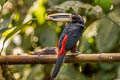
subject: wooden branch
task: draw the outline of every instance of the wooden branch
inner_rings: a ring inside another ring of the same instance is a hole
[[[54,54],[52,55],[53,54],[46,55],[40,54],[42,55],[35,55],[21,56],[0,56],[0,64],[52,64],[56,62],[57,57],[58,56]],[[99,63],[97,62],[104,63],[119,62],[120,62],[120,53],[103,53],[101,54],[81,54],[74,56],[76,55],[66,55],[65,59],[65,63],[86,63],[95,62]]]

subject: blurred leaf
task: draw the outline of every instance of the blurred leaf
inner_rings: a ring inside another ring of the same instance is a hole
[[[57,36],[55,32],[56,31],[53,31],[50,27],[46,26],[42,27],[40,27],[40,28],[36,30],[36,36],[37,34],[39,41],[40,39],[40,45],[41,43],[43,47],[49,47],[56,46]]]
[[[105,64],[100,64],[100,67],[105,71],[110,71],[119,65],[117,64],[119,63],[108,64],[110,63],[103,63]]]
[[[23,77],[27,77],[23,80],[43,80],[43,74],[44,76],[43,70],[44,66],[42,65],[37,65],[33,67],[30,69],[30,70],[29,74],[26,76]],[[39,76],[39,77],[38,78],[38,76]]]
[[[93,19],[97,18],[100,18],[104,16],[103,11],[101,7],[97,5],[98,6],[93,7],[87,14],[88,18],[89,16],[91,20],[92,19],[95,18]]]
[[[50,10],[51,13],[57,12],[61,12],[74,13],[78,13],[82,15],[85,15],[92,7],[93,6],[89,4],[85,4],[79,1],[66,1],[62,3],[62,4],[51,7],[48,11],[48,14]]]
[[[79,70],[76,70],[74,66],[72,65],[74,64],[67,64],[66,66],[62,66],[58,76],[57,75],[56,80],[88,80],[86,76],[85,78],[85,74],[84,76]]]
[[[3,46],[0,52],[1,54],[4,47],[4,46],[5,43],[10,37],[13,36],[15,33],[24,28],[25,26],[29,25],[29,23],[32,21],[32,19],[27,22],[25,24],[23,24],[17,27],[10,33],[5,38],[3,42]],[[34,20],[34,19],[33,20]]]
[[[0,25],[0,34],[1,34],[7,30],[12,28],[10,26],[9,28],[10,20],[10,15],[5,15],[7,16],[3,17],[3,20]]]
[[[27,24],[33,20],[30,20],[24,24],[21,25],[15,28],[12,32],[7,35],[4,41],[5,42],[7,40],[17,32],[22,29],[26,26],[30,24]]]
[[[106,17],[101,20],[99,25],[96,26],[98,27],[97,32],[98,32],[96,38],[97,47],[100,52],[109,52],[116,47],[118,47],[116,46],[120,44],[118,42],[119,40],[119,36],[120,38],[119,33],[120,35],[120,29],[118,25],[117,25],[109,19]]]
[[[64,0],[47,0],[47,6],[48,4],[51,8],[51,6],[60,4],[64,2]]]
[[[96,43],[97,41],[97,47],[100,52],[109,52],[113,50],[111,49],[115,49],[119,44],[119,39],[120,35],[119,37],[120,31],[120,23],[119,19],[120,21],[120,16],[119,12],[120,10],[114,10],[116,11],[111,11],[113,12],[109,13],[107,17],[103,18],[98,26],[98,34],[96,38],[97,39]]]
[[[100,5],[104,10],[108,11],[109,10],[111,6],[112,0],[94,0],[94,2],[96,5]]]
[[[25,80],[49,80],[50,78],[50,74],[52,69],[50,69],[54,66],[51,64],[46,64],[42,65],[36,65],[31,68],[31,70]]]
[[[33,13],[36,17],[38,21],[38,23],[43,24],[45,21],[45,7],[43,5],[44,2],[45,4],[44,0],[40,0],[38,5],[38,3],[36,3],[35,7],[34,5],[35,11],[34,9]]]
[[[10,29],[14,27],[12,27],[8,28],[7,26],[6,28],[4,28],[0,30],[0,34],[1,34]]]
[[[116,74],[116,72],[105,72],[101,70],[101,71],[98,72],[98,74],[96,74],[93,80],[115,80]],[[113,71],[115,71],[114,69]]]
[[[88,37],[88,43],[92,44],[94,42],[94,38],[90,37],[89,39]]]
[[[113,11],[108,14],[108,18],[113,21],[113,22],[119,26],[120,26],[120,12],[119,14],[120,10],[120,9],[117,9]]]
[[[5,2],[6,4],[7,0],[0,0],[0,5],[3,6],[4,4]]]
[[[46,0],[38,0],[38,2],[40,5],[44,5],[46,2]]]
[[[94,48],[90,46],[95,43],[95,41],[93,37],[95,37],[97,33],[97,26],[95,25],[99,24],[99,21],[101,20],[97,20],[95,21],[90,25],[89,25],[85,31],[83,33],[81,41],[80,49],[82,52],[91,53],[91,49]]]
[[[13,32],[11,31],[15,29],[12,27],[10,28],[9,28],[3,33],[2,34],[3,37],[6,37],[9,33]]]
[[[116,9],[117,7],[119,10],[120,0],[112,0],[112,2]]]

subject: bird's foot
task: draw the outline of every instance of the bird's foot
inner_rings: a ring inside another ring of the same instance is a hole
[[[76,54],[83,54],[79,51],[76,51]]]
[[[81,51],[76,51],[76,53],[72,55],[76,56],[83,53],[79,52]]]

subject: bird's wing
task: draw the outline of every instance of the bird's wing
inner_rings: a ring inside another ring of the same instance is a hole
[[[61,44],[65,35],[68,34],[68,37],[66,45],[66,50],[69,50],[73,48],[76,44],[80,37],[82,33],[82,28],[78,27],[73,27],[76,26],[80,26],[82,25],[72,24],[67,24],[67,25],[63,31],[60,37],[59,44],[58,43],[59,47],[58,45],[60,51],[61,47],[62,44]]]
[[[68,37],[66,45],[66,50],[71,50],[76,44],[79,39],[80,35],[80,33],[76,31],[77,32],[72,33],[72,32],[68,34]]]
[[[69,27],[66,26],[61,35],[59,39],[58,47],[60,51],[62,44],[62,40],[63,42],[64,36],[69,32],[67,30],[69,29],[65,29]]]

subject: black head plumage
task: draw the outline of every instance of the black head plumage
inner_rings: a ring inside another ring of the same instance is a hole
[[[84,28],[84,21],[82,16],[75,14],[74,14],[70,17],[72,17],[72,23],[79,23],[81,26],[82,27]]]

